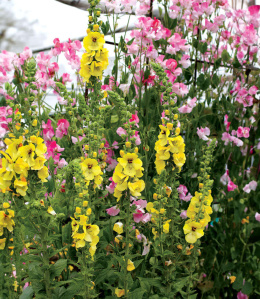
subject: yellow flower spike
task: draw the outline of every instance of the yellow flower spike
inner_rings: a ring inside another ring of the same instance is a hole
[[[14,181],[14,187],[16,190],[16,192],[22,196],[25,196],[26,194],[26,192],[28,188],[27,182],[25,178],[23,177],[22,176],[20,180],[15,179],[17,180]]]
[[[128,176],[132,177],[136,175],[137,174],[137,170],[140,170],[142,167],[142,161],[139,159],[137,154],[133,153],[128,153],[124,155],[122,156],[124,157],[118,159],[119,164],[123,167],[123,173]]]
[[[131,142],[126,142],[125,145],[127,148],[131,148]]]
[[[4,202],[3,204],[3,208],[6,209],[10,207],[10,204],[8,202]]]
[[[127,267],[127,271],[133,271],[135,268],[134,263],[129,259],[128,258]]]
[[[32,126],[37,126],[37,120],[35,118],[32,123]]]
[[[171,123],[167,123],[167,128],[170,130],[172,130],[173,126],[173,124]]]

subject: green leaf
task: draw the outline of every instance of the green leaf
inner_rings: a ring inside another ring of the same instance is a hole
[[[214,69],[218,69],[219,68],[221,64],[222,58],[217,59],[214,63]]]
[[[205,78],[204,74],[200,74],[198,78],[197,79],[197,85],[202,86],[204,82]]]
[[[53,266],[52,264],[51,271],[51,279],[52,279],[60,275],[62,271],[66,268],[67,264],[67,260],[65,259],[59,259]]]
[[[118,119],[118,115],[112,115],[111,118],[111,123],[117,123],[119,118]]]
[[[218,87],[218,86],[220,82],[220,80],[217,74],[215,73],[213,76],[211,81],[213,82],[211,83],[214,88]]]
[[[242,273],[239,273],[236,277],[236,279],[234,283],[232,284],[232,288],[235,290],[239,291],[243,286],[243,280]]]
[[[223,60],[223,62],[228,62],[229,61],[231,57],[228,52],[228,51],[224,49],[222,52],[221,56]]]
[[[250,295],[250,294],[253,290],[252,284],[249,282],[245,282],[243,286],[241,291],[243,294]]]
[[[27,286],[29,287],[25,288],[19,298],[20,299],[28,299],[33,298],[34,291],[32,287],[33,286]]]
[[[127,45],[131,45],[133,43],[134,39],[133,37],[131,40],[127,42]]]
[[[128,294],[128,298],[131,299],[142,299],[143,297],[143,295],[145,292],[146,291],[141,288],[137,288],[139,289],[136,289],[132,292]]]
[[[199,43],[197,39],[193,39],[193,40],[192,44],[195,49],[197,49],[199,44]]]
[[[232,63],[235,68],[240,68],[241,66],[240,61],[239,63],[238,59],[236,55],[233,61],[233,63]]]
[[[201,86],[201,89],[205,91],[206,90],[209,88],[211,81],[209,77],[208,78],[207,77]]]
[[[201,53],[204,54],[207,50],[207,46],[208,46],[207,42],[203,42],[205,43],[199,43],[199,48],[198,48]]]

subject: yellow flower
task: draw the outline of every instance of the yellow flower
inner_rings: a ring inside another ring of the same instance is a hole
[[[102,35],[98,32],[89,32],[87,36],[83,39],[83,44],[84,48],[88,51],[96,51],[98,50],[104,45],[105,41],[103,35]]]
[[[236,281],[236,276],[231,276],[229,277],[231,285],[233,282],[234,284],[235,279]]]
[[[90,71],[90,67],[91,66],[87,65],[82,66],[81,64],[81,70],[80,68],[79,75],[83,78],[83,82],[87,82],[88,83],[91,76]]]
[[[119,222],[118,222],[114,224],[113,230],[119,234],[120,236],[123,232],[123,223]]]
[[[120,298],[121,297],[125,295],[125,290],[123,289],[116,288],[115,291],[115,295]]]
[[[18,158],[14,164],[14,167],[13,168],[16,173],[25,176],[23,177],[27,177],[29,168],[29,166],[22,158]]]
[[[117,201],[119,201],[122,195],[122,192],[120,191],[116,188],[115,187],[114,191],[113,195],[115,195],[113,196],[117,198]]]
[[[21,196],[25,196],[26,194],[26,192],[28,188],[27,182],[25,178],[23,177],[22,176],[20,180],[16,179],[14,182],[14,189],[15,187],[17,194],[18,192]]]
[[[52,207],[50,205],[47,210],[48,213],[54,216],[56,215],[56,213]]]
[[[2,238],[4,239],[0,239],[0,250],[3,250],[5,247],[6,238]]]
[[[166,145],[168,142],[168,136],[170,135],[170,131],[167,127],[160,125],[159,126],[161,130],[160,134],[158,136],[159,140],[159,144],[162,146]]]
[[[161,173],[165,168],[166,164],[164,160],[161,160],[156,158],[155,164],[156,166],[156,170],[159,175],[161,174]]]
[[[141,193],[145,188],[145,183],[143,180],[139,180],[133,183],[129,182],[128,181],[128,186],[132,196],[141,196],[141,195],[140,191]]]
[[[83,67],[90,64],[93,60],[93,58],[95,55],[95,51],[91,51],[93,52],[88,52],[83,54],[81,60],[81,67]]]
[[[7,215],[4,211],[0,211],[0,226],[5,227],[7,228],[9,232],[11,232],[13,231],[13,227],[15,224],[12,218],[14,217],[14,211],[9,209],[7,209],[8,214]]]
[[[133,271],[135,268],[134,263],[129,259],[128,258],[127,267],[127,271]]]
[[[171,221],[172,220],[167,220],[163,225],[163,232],[165,233],[169,233],[169,224]]]
[[[177,137],[170,138],[168,139],[169,141],[170,148],[169,150],[174,154],[180,153],[184,153],[185,149],[185,146],[183,138],[181,136],[177,136]]]
[[[182,167],[184,164],[186,160],[185,154],[183,153],[179,153],[177,154],[173,154],[174,163],[175,163],[177,167]]]
[[[109,57],[108,53],[109,51],[105,48],[100,48],[96,53],[95,58],[97,61],[105,63],[104,64],[104,69],[107,68],[108,64],[109,64],[108,61],[108,55]]]
[[[20,153],[24,160],[29,166],[30,167],[34,166],[35,162],[34,158],[35,154],[35,148],[34,144],[29,144],[25,146],[19,148]]]
[[[102,174],[101,168],[100,167],[95,159],[87,158],[80,164],[83,172],[83,174],[86,180],[92,180],[97,176],[101,174]]]
[[[6,152],[11,158],[14,162],[20,155],[20,153],[19,148],[23,146],[22,141],[23,143],[23,137],[21,136],[20,135],[19,139],[15,139],[11,141],[10,139],[5,139],[5,143],[9,146],[8,147],[6,151]]]
[[[188,220],[185,224],[183,228],[185,236],[185,238],[188,243],[192,243],[192,244],[196,242],[198,238],[201,238],[204,234],[202,227],[200,223],[194,221]]]
[[[106,68],[104,62],[101,62],[93,61],[90,66],[90,75],[97,77],[99,77],[99,79],[102,79],[103,70]]]
[[[6,209],[10,207],[10,204],[8,202],[4,202],[3,204],[3,208]]]
[[[132,177],[136,175],[138,169],[139,171],[142,167],[142,161],[139,159],[137,154],[135,153],[128,153],[124,155],[122,156],[124,157],[118,159],[119,164],[122,165],[123,169],[123,173],[128,176]]]
[[[38,171],[38,176],[41,180],[43,182],[47,182],[46,178],[49,176],[48,169],[46,166],[42,166],[44,167]]]
[[[32,123],[32,126],[37,126],[37,120],[35,118]]]
[[[45,158],[41,157],[37,157],[35,160],[35,165],[30,168],[33,170],[39,170],[43,168],[44,164],[47,160]]]

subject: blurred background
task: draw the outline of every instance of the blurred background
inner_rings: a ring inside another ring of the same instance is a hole
[[[36,52],[51,46],[54,38],[59,38],[61,42],[71,39],[79,39],[85,36],[88,22],[88,14],[86,10],[88,6],[88,0],[0,0],[0,51],[5,50],[15,52],[21,52],[26,45]],[[248,6],[260,4],[260,0],[228,0],[234,9],[246,9]],[[119,25],[121,30],[125,25],[122,17]],[[132,21],[133,25],[136,18],[133,15]],[[156,10],[156,2],[154,6]],[[110,40],[108,36],[106,40]]]

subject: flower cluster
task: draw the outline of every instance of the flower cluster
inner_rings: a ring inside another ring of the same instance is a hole
[[[157,172],[159,175],[165,169],[166,165],[166,161],[170,159],[170,152],[172,155],[173,161],[176,167],[181,168],[184,164],[186,160],[185,153],[185,146],[183,138],[180,135],[179,137],[180,129],[178,126],[174,131],[172,131],[173,127],[173,123],[167,123],[167,126],[160,125],[161,132],[158,136],[158,140],[155,144],[156,155],[156,159],[155,163]]]
[[[117,199],[119,201],[122,195],[122,192],[129,188],[131,195],[135,197],[140,196],[145,187],[145,183],[143,180],[139,180],[143,175],[142,171],[144,170],[142,166],[142,161],[138,157],[137,153],[125,153],[121,150],[121,158],[118,158],[118,163],[115,169],[113,176],[113,181],[117,184],[114,190],[114,195]]]
[[[99,25],[94,25],[93,27],[95,31],[87,30],[88,35],[83,39],[83,45],[86,51],[82,56],[81,63],[81,68],[79,74],[83,77],[83,81],[88,83],[91,76],[96,77],[102,79],[103,70],[107,68],[108,64],[108,50],[102,46],[105,44],[104,35],[99,32]]]
[[[85,215],[80,215],[81,211],[81,209],[80,208],[76,208],[75,218],[71,217],[72,221],[71,226],[72,224],[72,237],[76,245],[76,249],[80,248],[85,247],[87,241],[88,243],[89,241],[90,245],[89,251],[92,257],[95,253],[96,249],[96,246],[99,241],[99,236],[98,238],[99,231],[100,231],[98,226],[96,225],[88,224],[89,220],[89,217]]]
[[[195,192],[195,196],[191,198],[191,200],[186,214],[189,219],[185,222],[183,229],[185,236],[185,240],[189,243],[194,243],[200,238],[204,235],[204,231],[203,231],[210,221],[211,219],[210,215],[213,213],[211,206],[213,199],[211,195],[211,189],[213,182],[208,174],[210,170],[209,164],[211,163],[212,158],[212,154],[214,150],[215,144],[215,140],[212,140],[205,152],[203,159],[205,159],[205,162],[201,162],[202,167],[201,170],[201,176],[198,177],[199,182],[199,186],[200,192]]]
[[[15,224],[13,219],[11,218],[14,218],[14,211],[8,208],[10,207],[10,206],[8,202],[4,202],[3,205],[4,210],[0,211],[0,236],[2,236],[4,232],[4,228],[5,228],[10,232],[14,231],[13,230],[13,227]],[[3,250],[5,247],[6,238],[2,238],[1,240],[0,238],[0,250]]]
[[[87,185],[89,185],[90,181],[94,180],[94,182],[96,185],[100,185],[101,184],[103,180],[101,175],[103,174],[97,160],[90,158],[86,158],[84,161],[84,158],[82,162],[80,165]]]
[[[5,141],[7,148],[5,152],[1,151],[1,154],[5,157],[2,160],[2,167],[0,170],[0,188],[3,193],[7,191],[13,191],[9,188],[11,187],[16,189],[16,193],[24,197],[28,188],[28,184],[26,179],[28,176],[29,171],[37,171],[38,178],[43,182],[46,182],[46,178],[48,177],[48,168],[43,164],[46,162],[45,155],[47,148],[45,144],[43,143],[43,139],[34,135],[29,138],[24,140],[22,136],[17,139],[14,138],[10,139],[6,138]]]
[[[203,229],[207,226],[211,219],[209,215],[213,213],[211,206],[210,206],[213,200],[212,196],[211,195],[211,190],[208,190],[208,192],[206,196],[199,192],[195,192],[195,196],[193,197],[192,197],[191,201],[187,210],[187,218],[191,218],[186,221],[183,229],[185,234],[185,238],[188,243],[194,243],[200,238],[204,235]]]

